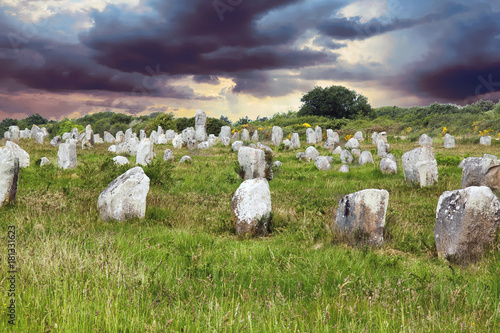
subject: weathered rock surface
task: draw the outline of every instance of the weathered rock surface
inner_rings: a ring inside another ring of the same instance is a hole
[[[280,126],[273,126],[272,133],[272,141],[275,146],[279,146],[282,141],[283,137],[283,132]]]
[[[360,147],[360,145],[357,139],[353,137],[354,138],[349,139],[345,146],[345,148],[352,149],[359,149]]]
[[[481,137],[480,138],[480,145],[485,145],[490,146],[491,144],[491,136],[483,136]]]
[[[136,156],[136,164],[145,166],[146,165],[150,164],[155,157],[154,146],[153,142],[149,139],[147,138],[145,139],[139,143]]]
[[[6,148],[0,150],[0,206],[6,203],[14,202],[17,194],[17,190],[19,171],[20,168],[19,159],[10,149]]]
[[[40,166],[42,167],[48,165],[50,165],[51,164],[48,158],[46,157],[42,157],[40,161]]]
[[[131,218],[141,218],[145,217],[146,205],[146,198],[149,191],[150,180],[141,167],[136,167],[129,170],[111,182],[108,186],[99,196],[97,205],[103,220],[114,219],[120,221],[124,221]]]
[[[330,160],[325,156],[317,156],[315,160],[315,165],[318,169],[319,170],[323,171],[331,169],[331,167]]]
[[[223,145],[227,146],[230,144],[231,138],[231,128],[228,126],[222,126],[218,138],[219,136],[219,139]]]
[[[308,161],[312,161],[316,159],[320,155],[316,148],[313,146],[309,146],[302,157],[302,159]]]
[[[249,129],[244,128],[242,131],[241,136],[241,140],[244,141],[250,141],[250,134],[248,130]]]
[[[184,156],[180,159],[179,163],[186,163],[191,164],[193,162],[190,156],[184,155],[186,156]]]
[[[55,136],[50,142],[51,145],[55,147],[57,147],[62,141],[61,136],[57,135],[59,136]]]
[[[7,141],[5,145],[5,149],[10,149],[13,153],[15,157],[19,158],[19,164],[20,168],[22,168],[29,167],[30,163],[30,155],[18,145],[15,143],[11,141]]]
[[[359,159],[359,163],[360,165],[364,165],[368,163],[370,163],[374,164],[373,156],[372,156],[371,152],[367,151],[364,151],[360,154]]]
[[[251,140],[254,142],[259,142],[259,137],[258,130],[255,130],[252,136]]]
[[[292,149],[296,149],[300,148],[300,141],[299,134],[297,133],[292,133],[291,138],[291,143],[290,148]]]
[[[117,156],[113,158],[114,164],[119,165],[127,165],[129,164],[129,160],[126,157],[122,156]]]
[[[444,137],[444,148],[448,149],[453,148],[455,148],[455,138],[449,134],[447,132]]]
[[[337,230],[351,241],[358,243],[381,244],[383,241],[383,233],[387,208],[389,199],[389,194],[386,190],[368,189],[344,196],[340,201],[335,219],[335,225]]]
[[[434,231],[436,245],[438,253],[451,261],[464,264],[473,262],[480,258],[488,247],[492,246],[495,241],[498,230],[500,218],[500,203],[489,187],[476,187],[474,186],[454,191],[447,191],[442,194],[437,205],[436,216],[436,223]]]
[[[337,146],[332,152],[333,155],[339,155],[341,154],[343,150],[341,146]]]
[[[354,138],[357,139],[358,142],[364,142],[364,137],[362,132],[361,131],[357,131],[354,135]]]
[[[341,152],[340,157],[340,158],[343,164],[351,164],[353,161],[353,157],[351,153],[347,150],[345,149]]]
[[[74,168],[77,166],[77,161],[76,144],[73,142],[69,143],[63,143],[59,145],[58,156],[58,164],[59,168],[65,169],[69,169]]]
[[[419,145],[422,146],[432,146],[433,142],[433,139],[428,136],[428,135],[424,133],[424,134],[421,135],[419,139]]]
[[[242,141],[236,141],[230,146],[232,146],[232,150],[235,151],[239,151],[240,148],[244,145]]]
[[[339,168],[339,170],[337,171],[344,173],[349,173],[350,169],[350,167],[348,165],[344,164]]]
[[[438,181],[438,176],[437,163],[431,148],[428,144],[412,150],[403,154],[402,158],[405,181],[409,184],[418,184],[422,187],[433,185],[434,183]]]
[[[260,149],[256,149],[248,147],[241,147],[238,151],[238,161],[243,174],[239,175],[245,180],[257,178],[266,178],[266,173],[269,172],[267,164],[265,158],[265,152]]]
[[[392,173],[396,174],[398,170],[397,164],[396,161],[388,157],[384,158],[383,158],[380,163],[380,170],[385,174],[392,174]]]
[[[311,128],[307,128],[306,131],[306,143],[309,144],[316,144],[317,140],[315,131]]]
[[[166,149],[163,156],[163,160],[167,162],[173,162],[175,159],[173,152],[169,149]]]
[[[199,142],[207,141],[206,124],[207,120],[207,116],[205,112],[202,110],[198,109],[197,111],[196,109],[195,122],[195,140]]]
[[[271,203],[271,194],[269,189],[269,185],[266,179],[262,178],[258,178],[244,181],[236,191],[231,204],[231,210],[233,222],[238,235],[242,235],[249,234],[255,236],[264,236],[268,234],[272,208]]]
[[[323,139],[323,133],[321,127],[317,126],[316,125],[315,130],[316,142],[321,142]]]

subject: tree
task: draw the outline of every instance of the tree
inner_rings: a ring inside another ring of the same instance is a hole
[[[226,123],[224,126],[231,126],[232,124],[232,123],[229,119],[229,118],[224,115],[221,115],[220,118],[220,120]]]
[[[373,116],[373,111],[366,97],[342,86],[332,86],[324,88],[317,87],[305,94],[301,99],[303,103],[299,112],[299,116],[314,115],[319,116],[323,116],[331,118],[347,118],[352,119],[361,116]]]
[[[174,121],[174,115],[171,113],[163,113],[152,119],[152,120],[146,128],[147,135],[149,136],[153,130],[157,130],[160,125],[164,131],[167,130],[171,129],[172,130],[177,131],[177,127],[175,122]]]
[[[40,125],[45,124],[49,121],[37,113],[34,114],[29,116],[25,119],[28,128],[31,129],[32,126],[35,125],[39,126]]]

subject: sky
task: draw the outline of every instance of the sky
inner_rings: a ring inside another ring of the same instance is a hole
[[[252,119],[300,109],[302,95],[316,86],[342,85],[366,96],[373,107],[428,105],[436,102],[462,105],[485,99],[500,100],[500,1],[438,0],[206,0],[65,0],[51,1],[29,0],[0,0],[0,119],[11,118],[22,119],[37,112],[48,119],[75,118],[90,113],[110,111],[144,116],[153,112],[172,112],[177,117],[192,117],[197,109],[203,109],[211,117],[225,116],[234,121],[246,115]]]

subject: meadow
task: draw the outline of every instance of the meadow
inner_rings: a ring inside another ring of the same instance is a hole
[[[108,144],[98,145],[92,150],[78,150],[78,168],[71,170],[57,169],[57,148],[22,140],[19,145],[31,155],[31,166],[20,171],[16,203],[0,208],[1,237],[0,244],[2,279],[0,293],[4,309],[7,303],[7,227],[15,225],[18,272],[16,276],[16,326],[8,325],[5,313],[0,323],[0,331],[31,332],[348,332],[500,332],[500,248],[498,244],[478,262],[467,267],[451,265],[437,255],[433,232],[437,202],[442,192],[461,188],[461,169],[457,166],[464,157],[499,153],[498,141],[489,147],[457,142],[457,148],[445,150],[437,139],[434,144],[439,172],[439,184],[425,188],[407,186],[402,173],[401,154],[418,146],[416,142],[391,139],[389,143],[398,161],[399,172],[395,175],[384,175],[379,171],[375,145],[365,142],[360,145],[374,155],[376,165],[352,166],[349,174],[339,173],[340,159],[335,155],[333,170],[321,172],[313,164],[296,160],[296,152],[274,148],[274,158],[284,164],[270,183],[273,211],[271,235],[262,239],[235,236],[230,210],[232,196],[242,181],[237,175],[237,154],[228,147],[217,145],[208,150],[173,149],[170,145],[155,145],[156,161],[144,169],[151,179],[145,218],[122,222],[101,220],[97,207],[97,198],[110,182],[129,167],[115,167],[110,160],[115,154],[107,152]],[[339,201],[344,195],[368,188],[386,189],[390,194],[383,245],[375,248],[345,243],[333,232],[332,221]],[[192,156],[193,164],[164,163],[162,158],[165,148],[172,148],[177,162],[185,154]],[[45,155],[54,165],[42,168],[34,163]],[[322,155],[332,155],[318,143],[317,148]],[[308,147],[301,141],[301,151]],[[129,157],[133,167],[136,158]]]

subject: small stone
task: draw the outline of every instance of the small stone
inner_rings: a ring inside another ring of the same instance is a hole
[[[360,165],[364,165],[370,163],[374,164],[373,156],[372,156],[371,152],[367,151],[364,151],[360,154],[359,159],[359,163]]]
[[[184,156],[180,159],[179,163],[186,163],[191,164],[193,162],[190,156],[184,155],[186,156]]]
[[[163,160],[167,162],[173,162],[175,160],[173,152],[169,149],[166,149],[163,156]]]
[[[113,158],[114,164],[121,166],[122,165],[127,165],[129,164],[129,160],[126,157],[122,156],[117,156]]]
[[[330,161],[329,161],[328,157],[324,156],[317,156],[315,160],[315,165],[318,169],[319,170],[323,171],[331,169]]]

